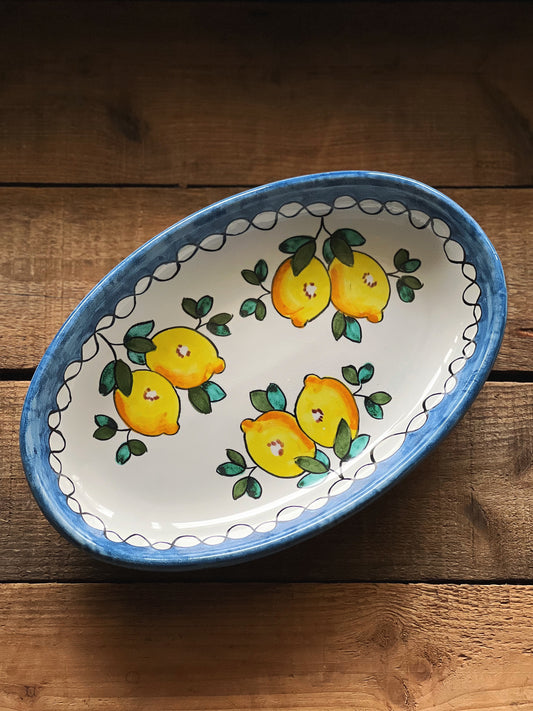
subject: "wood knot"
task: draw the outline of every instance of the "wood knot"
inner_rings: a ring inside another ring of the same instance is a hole
[[[398,644],[404,637],[404,633],[403,626],[400,621],[394,618],[381,622],[376,628],[372,636],[372,639],[378,647],[384,650],[389,650]]]

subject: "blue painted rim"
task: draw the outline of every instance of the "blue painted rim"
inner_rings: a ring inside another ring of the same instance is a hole
[[[54,338],[37,368],[28,390],[21,417],[20,443],[23,466],[34,497],[46,517],[63,536],[92,554],[114,564],[156,570],[175,570],[231,564],[268,554],[316,534],[367,505],[408,472],[448,433],[469,408],[489,374],[499,349],[505,328],[507,308],[507,293],[502,265],[494,248],[478,224],[456,203],[438,191],[412,179],[384,173],[360,171],[343,171],[296,177],[256,188],[225,199],[182,220],[161,233],[134,252],[109,273],[80,303]],[[250,221],[260,212],[279,209],[287,201],[332,203],[340,194],[351,196],[358,201],[374,198],[381,202],[398,201],[447,223],[454,238],[465,250],[465,261],[475,266],[481,294],[478,300],[482,313],[476,338],[477,348],[456,377],[458,385],[428,415],[428,420],[422,428],[408,434],[402,447],[388,459],[378,465],[371,484],[361,491],[354,484],[346,493],[332,499],[324,509],[305,512],[293,521],[278,523],[273,531],[212,546],[202,543],[194,547],[159,550],[110,541],[99,531],[90,527],[69,508],[57,484],[57,476],[49,464],[49,413],[57,407],[55,398],[68,364],[80,359],[81,344],[92,334],[101,318],[109,313],[116,303],[131,292],[117,292],[117,286],[134,285],[142,277],[152,273],[161,264],[174,261],[178,250],[185,244],[198,244],[209,234],[223,232],[230,222],[241,217]]]

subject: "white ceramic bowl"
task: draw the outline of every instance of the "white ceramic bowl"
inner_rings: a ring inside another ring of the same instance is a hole
[[[341,172],[295,178],[251,190],[206,208],[166,230],[132,254],[103,279],[79,305],[51,343],[32,380],[22,415],[21,450],[28,481],[45,515],[67,538],[111,562],[137,567],[172,569],[230,563],[267,553],[315,533],[369,503],[422,458],[464,414],[489,372],[501,342],[506,316],[506,288],[500,261],[480,227],[460,207],[438,192],[413,180],[379,173]]]

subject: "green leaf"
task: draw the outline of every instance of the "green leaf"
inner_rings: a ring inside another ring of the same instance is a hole
[[[255,299],[249,298],[244,301],[241,305],[239,313],[241,317],[246,317],[252,315],[255,311],[258,303],[261,303]]]
[[[338,426],[333,447],[335,455],[340,459],[343,459],[349,451],[351,444],[351,433],[350,428],[345,419],[341,419]]]
[[[309,473],[304,476],[298,481],[297,486],[298,488],[302,488],[315,485],[317,484],[326,478],[329,472],[323,473]]]
[[[262,390],[255,390],[250,392],[250,399],[253,406],[260,412],[265,412],[270,411],[274,409],[270,403],[267,395],[266,391]]]
[[[188,390],[188,398],[194,409],[203,414],[208,414],[212,411],[210,398],[205,390],[200,386]]]
[[[93,436],[95,439],[103,441],[111,439],[116,433],[117,429],[118,428],[106,425],[104,425],[97,428],[93,434]]]
[[[313,237],[309,236],[296,236],[287,239],[282,242],[279,246],[279,248],[283,253],[294,254],[303,246],[311,243],[315,241]]]
[[[334,255],[331,248],[331,239],[329,238],[325,240],[323,245],[322,252],[324,259],[328,265],[331,263],[334,258]]]
[[[276,383],[270,383],[266,391],[268,401],[274,410],[284,411],[287,403],[286,398],[283,392]]]
[[[249,283],[256,286],[260,285],[260,281],[257,275],[254,271],[247,269],[243,269],[241,273],[244,279]]]
[[[331,248],[334,255],[337,259],[348,267],[353,266],[354,259],[352,250],[345,238],[338,233],[342,232],[340,230],[331,235]]]
[[[99,393],[105,396],[109,394],[116,386],[115,373],[115,361],[111,361],[106,365],[102,371],[100,378],[99,385]]]
[[[122,465],[126,463],[130,459],[131,455],[131,451],[127,442],[124,442],[118,449],[116,453],[116,457],[115,458],[117,463]]]
[[[146,357],[145,353],[138,353],[131,351],[128,350],[127,354],[130,361],[134,363],[134,364],[146,366]]]
[[[262,301],[258,300],[257,303],[255,313],[255,317],[258,321],[262,321],[265,317],[267,312],[265,304]]]
[[[210,402],[218,402],[226,397],[226,393],[219,385],[212,381],[207,381],[200,386],[207,394]]]
[[[348,228],[342,228],[337,230],[333,233],[332,237],[339,237],[343,239],[349,246],[354,247],[360,246],[365,244],[366,240],[358,231]]]
[[[294,254],[291,260],[292,269],[294,276],[298,276],[309,264],[315,255],[316,249],[316,243],[313,239],[311,242],[307,242],[300,247]]]
[[[194,318],[199,318],[197,310],[197,303],[194,299],[186,297],[182,299],[181,305],[183,310],[189,315]]]
[[[232,492],[232,496],[234,500],[241,498],[246,492],[247,488],[248,478],[246,477],[239,480],[234,484]]]
[[[405,285],[411,289],[416,290],[420,289],[423,285],[421,281],[415,276],[409,275],[402,277],[400,281]]]
[[[337,310],[333,317],[332,322],[332,332],[334,336],[335,340],[339,340],[345,332],[346,328],[346,318],[344,314]]]
[[[254,499],[259,499],[262,493],[262,488],[258,480],[250,476],[248,479],[246,490],[247,495]]]
[[[368,397],[364,401],[366,410],[371,417],[375,419],[383,419],[383,411],[380,405],[375,403]]]
[[[402,270],[403,265],[409,260],[409,252],[404,248],[398,250],[394,256],[394,264],[397,270]]]
[[[144,354],[156,349],[156,347],[151,339],[143,337],[134,337],[125,341],[125,345],[128,350],[135,353],[140,353]]]
[[[351,459],[359,455],[367,446],[370,439],[369,435],[361,434],[355,438],[352,442],[346,459]]]
[[[315,458],[323,463],[326,467],[329,472],[330,466],[330,462],[329,458],[326,453],[318,449],[317,449],[315,454]]]
[[[124,343],[131,338],[138,337],[147,337],[154,328],[154,320],[143,322],[136,324],[129,329],[126,333],[124,337]]]
[[[238,451],[231,449],[226,449],[226,454],[229,460],[235,464],[240,465],[243,469],[247,466],[244,458]]]
[[[225,462],[217,467],[216,472],[220,475],[228,477],[232,477],[241,474],[245,470],[245,466],[242,466],[233,462]]]
[[[418,259],[410,259],[404,262],[400,270],[404,272],[409,273],[416,271],[421,265],[421,261]]]
[[[207,315],[210,311],[213,305],[213,299],[210,295],[205,295],[198,300],[197,307],[197,312],[199,317],[203,317]]]
[[[118,426],[115,420],[107,415],[100,414],[95,416],[94,420],[96,425],[100,427],[107,426],[115,429],[116,430]]]
[[[347,339],[353,342],[360,343],[362,338],[362,334],[361,327],[358,321],[354,317],[345,316],[345,321],[346,323],[344,335]]]
[[[413,301],[415,297],[414,291],[409,287],[403,283],[402,279],[399,279],[396,284],[398,293],[401,300],[406,303],[409,303]]]
[[[207,330],[211,333],[218,336],[227,336],[231,334],[231,332],[227,325],[223,324],[219,325],[209,321],[206,325]]]
[[[227,313],[223,312],[212,316],[209,320],[209,323],[216,325],[224,325],[230,322],[233,318],[232,314]]]
[[[358,370],[359,382],[362,384],[370,381],[374,374],[374,367],[371,363],[366,363]]]
[[[118,388],[127,398],[131,393],[133,382],[132,372],[128,364],[119,359],[115,362],[114,373],[115,380]]]
[[[128,445],[129,443],[129,448],[131,453],[135,456],[140,456],[147,452],[147,448],[145,443],[139,440],[135,439],[130,439]]]
[[[342,374],[344,379],[349,383],[356,386],[359,385],[359,380],[357,370],[353,365],[349,365],[342,368]]]
[[[391,401],[392,397],[388,393],[381,391],[373,393],[368,398],[374,403],[380,405],[386,405]]]
[[[264,259],[260,259],[256,264],[254,268],[254,271],[260,282],[264,281],[268,275],[268,267],[266,262]]]
[[[317,474],[325,473],[329,471],[329,467],[327,467],[323,462],[316,458],[307,456],[301,456],[294,459],[295,463],[305,471]]]

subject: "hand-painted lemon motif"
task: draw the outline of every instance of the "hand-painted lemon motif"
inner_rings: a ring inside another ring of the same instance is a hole
[[[316,443],[325,447],[333,447],[339,423],[343,418],[348,424],[353,438],[357,434],[359,422],[359,412],[353,396],[345,385],[336,379],[327,377],[322,378],[313,374],[306,376],[304,386],[298,397],[296,405],[296,416],[301,429]]]
[[[209,380],[214,373],[221,373],[225,368],[225,361],[219,357],[217,349],[209,339],[197,331],[186,327],[176,327],[164,330],[156,334],[152,339],[156,349],[146,354],[146,363],[149,368],[167,378],[175,387],[185,389],[195,388]]]
[[[241,428],[245,435],[246,447],[251,457],[260,468],[276,476],[286,478],[300,476],[304,471],[294,462],[295,458],[302,456],[308,456],[313,457],[315,453],[315,445],[301,430],[294,416],[288,413],[279,411],[269,411],[259,416],[256,420],[246,419],[241,424]]]
[[[116,390],[114,396],[115,405],[118,413],[124,422],[134,431],[144,435],[155,436],[163,434],[173,435],[179,430],[178,420],[180,409],[180,403],[178,395],[170,382],[160,374],[145,370],[137,370],[132,373],[133,386],[129,396],[125,396],[120,390]]]
[[[382,267],[371,257],[362,252],[353,251],[354,262],[352,266],[345,265],[335,257],[328,268],[331,280],[331,300],[335,307],[346,315],[356,318],[365,318],[374,323],[381,321],[383,317],[383,311],[389,301],[390,293],[390,286],[388,278]]]
[[[293,325],[300,328],[320,314],[329,304],[331,292],[331,284],[327,270],[319,260],[313,257],[308,265],[296,277],[292,271],[291,258],[286,259],[279,267],[272,282],[272,299],[275,309],[283,316],[291,319]]]

